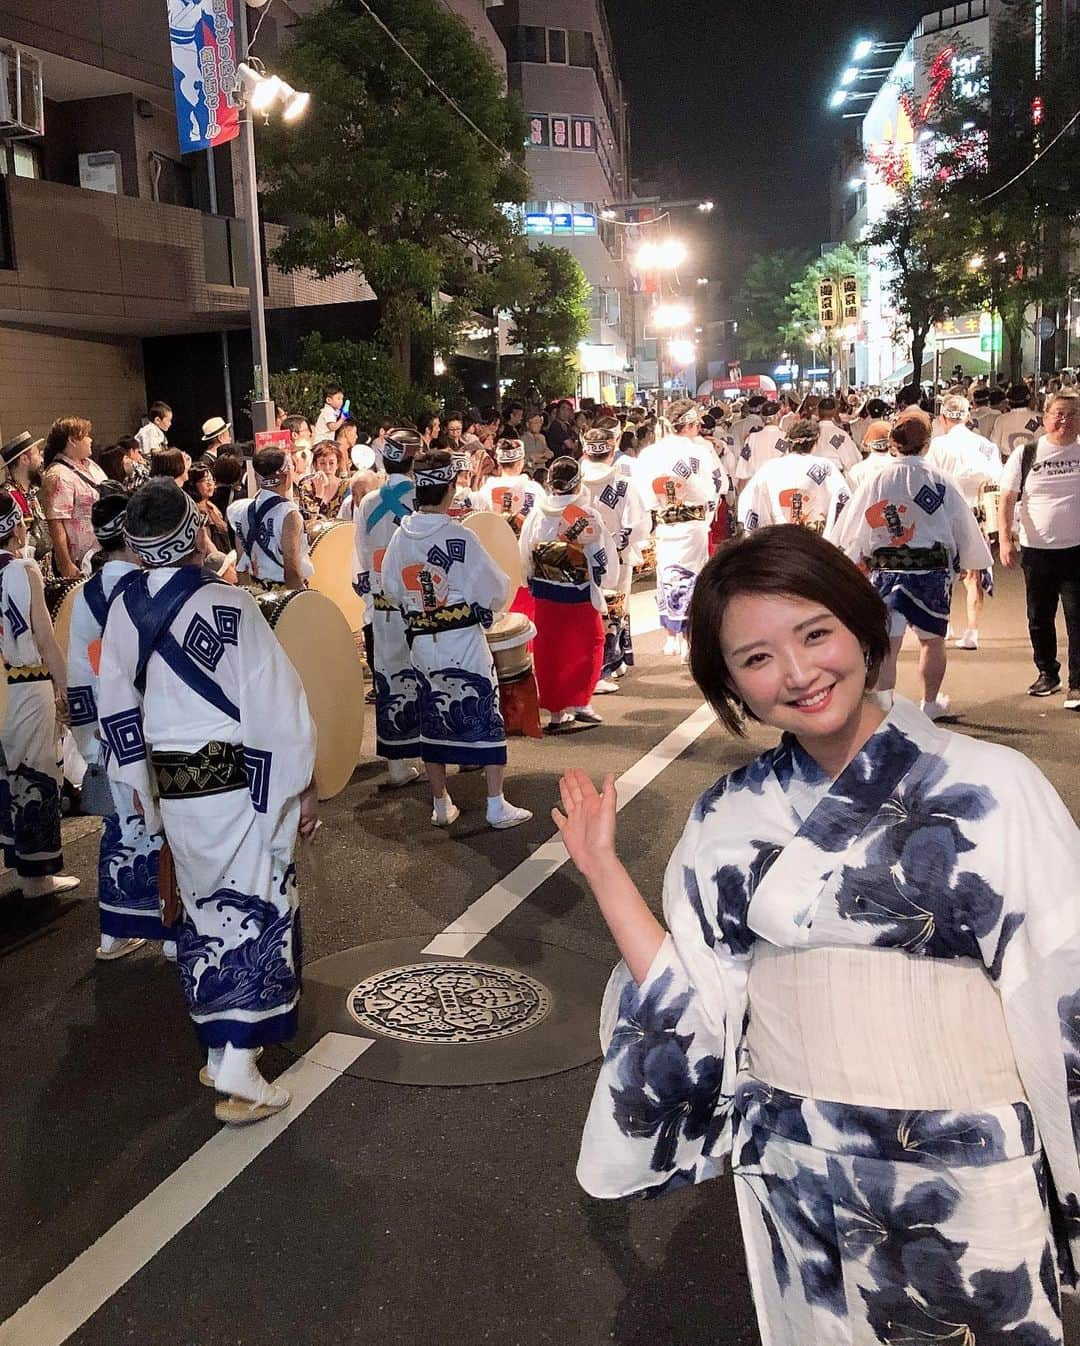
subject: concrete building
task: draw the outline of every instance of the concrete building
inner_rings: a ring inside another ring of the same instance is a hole
[[[478,40],[488,48],[496,65],[504,71],[506,66],[506,54],[505,49],[490,19],[488,11],[502,6],[503,0],[440,0],[444,7],[465,20]]]
[[[208,154],[182,155],[178,146],[166,4],[157,0],[0,0],[0,47],[18,46],[41,65],[43,134],[0,141],[0,433],[45,429],[60,413],[91,416],[99,443],[138,428],[149,398],[165,397],[177,410],[173,442],[187,447],[197,440],[197,424],[228,405],[222,367],[230,370],[232,400],[239,418],[252,382],[243,226],[236,217],[235,143]],[[360,276],[324,282],[267,269],[270,318],[299,306],[350,304],[374,298]],[[265,17],[257,48],[270,62],[287,27],[308,4],[279,0]],[[272,248],[281,230],[267,224],[264,241]]]
[[[607,400],[621,398],[632,377],[633,319],[622,228],[600,217],[606,203],[627,201],[630,196],[628,115],[602,0],[510,0],[489,12],[506,50],[509,88],[521,98],[528,120],[527,167],[533,182],[534,198],[526,205],[526,229],[532,241],[565,247],[577,257],[592,285],[592,328],[580,351],[582,395]]]

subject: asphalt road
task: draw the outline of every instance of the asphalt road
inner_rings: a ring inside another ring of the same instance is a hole
[[[588,1199],[573,1180],[577,1143],[595,1077],[595,1065],[525,1082],[457,1088],[408,1087],[308,1069],[323,1091],[244,1167],[235,1161],[256,1130],[219,1136],[210,1093],[196,1083],[200,1059],[172,967],[150,950],[111,965],[95,964],[94,829],[83,821],[69,827],[68,866],[85,880],[82,893],[42,919],[9,902],[0,906],[0,1031],[5,1131],[0,1153],[0,1324],[68,1268],[55,1296],[73,1316],[70,1333],[52,1311],[0,1330],[1,1346],[166,1344],[177,1346],[288,1346],[342,1343],[559,1346],[716,1346],[758,1342],[729,1178],[651,1203],[604,1204]],[[571,736],[513,744],[507,795],[536,812],[531,825],[499,835],[482,827],[482,777],[468,774],[451,784],[464,815],[449,836],[433,831],[421,787],[386,795],[372,764],[329,806],[315,851],[300,862],[307,961],[386,938],[435,936],[550,838],[558,774],[569,763],[620,775],[701,706],[686,673],[662,658],[656,633],[639,640],[639,666],[618,696],[603,699],[604,726]],[[1006,742],[1034,757],[1080,817],[1076,748],[1080,718],[1022,694],[1032,675],[1016,576],[999,577],[999,596],[988,607],[981,652],[952,656],[947,684],[962,731]],[[771,740],[763,730],[737,745],[713,725],[645,787],[620,814],[621,850],[643,891],[658,900],[663,869],[696,793]],[[611,964],[614,948],[581,882],[564,866],[500,922],[492,937],[539,941]],[[147,1197],[145,1221],[122,1230],[119,1272],[103,1255],[71,1264]],[[185,1223],[179,1211],[206,1179],[205,1207]],[[273,1048],[263,1062],[269,1075],[294,1066],[290,1053]],[[912,656],[904,655],[900,690],[914,691]],[[172,1219],[180,1231],[150,1256]],[[178,1181],[161,1186],[197,1153]]]

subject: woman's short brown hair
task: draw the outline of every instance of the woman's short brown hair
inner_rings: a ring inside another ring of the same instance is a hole
[[[335,460],[334,475],[339,476],[343,474],[347,465],[347,457],[345,453],[337,444],[334,439],[320,440],[312,449],[312,468],[314,469],[319,459],[328,456],[333,456]]]
[[[867,687],[873,686],[889,649],[888,616],[884,603],[857,566],[823,537],[797,525],[777,525],[762,528],[717,552],[704,567],[696,583],[690,607],[689,643],[691,675],[723,724],[733,735],[745,735],[744,717],[755,718],[741,703],[722,650],[722,622],[729,603],[738,596],[755,595],[802,599],[826,607],[857,639],[867,655]]]
[[[183,475],[187,467],[187,463],[183,452],[178,449],[162,449],[152,453],[149,468],[149,477],[166,477],[175,479]]]
[[[92,422],[84,417],[67,416],[55,420],[47,436],[44,457],[46,465],[65,450],[69,440],[81,440],[92,434]]]
[[[890,433],[890,439],[901,455],[912,456],[920,454],[930,442],[932,435],[932,424],[929,416],[918,407],[911,407],[899,416]]]

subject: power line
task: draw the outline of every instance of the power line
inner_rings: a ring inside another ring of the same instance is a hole
[[[1039,163],[1080,118],[1080,110],[1078,110],[1046,147],[1035,155],[1031,162],[1002,186],[979,200],[976,204],[983,204],[995,198],[1017,182]]]
[[[494,150],[504,164],[518,170],[531,185],[531,177],[525,169],[517,163],[505,148],[498,145],[473,121],[452,96],[439,86],[424,67],[404,45],[376,12],[371,7],[366,0],[358,0],[363,8],[374,22],[423,77],[426,82],[471,128],[483,140]]]

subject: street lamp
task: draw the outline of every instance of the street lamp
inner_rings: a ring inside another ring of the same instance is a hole
[[[689,254],[685,243],[678,239],[669,237],[655,242],[650,241],[641,244],[633,260],[634,268],[640,272],[651,271],[675,271],[687,259]]]
[[[673,303],[657,305],[652,314],[653,325],[660,331],[672,331],[686,327],[694,320],[691,310],[684,304]]]
[[[705,200],[697,204],[697,209],[700,213],[707,214],[712,212],[715,208],[713,200]]]
[[[245,214],[252,343],[254,393],[251,409],[253,431],[257,433],[275,429],[274,403],[269,396],[269,364],[263,279],[253,115],[257,113],[268,116],[275,104],[280,104],[283,120],[293,122],[306,111],[311,95],[298,91],[277,76],[266,73],[258,61],[245,59],[237,65],[235,92],[238,106],[248,114],[240,117],[242,186]],[[241,53],[248,58],[247,0],[238,5],[237,25]]]
[[[668,346],[668,351],[675,364],[681,366],[688,366],[695,358],[695,344],[690,338],[680,338],[669,341]]]
[[[710,278],[703,276],[698,277],[696,282],[698,286],[704,287],[710,285]]]

